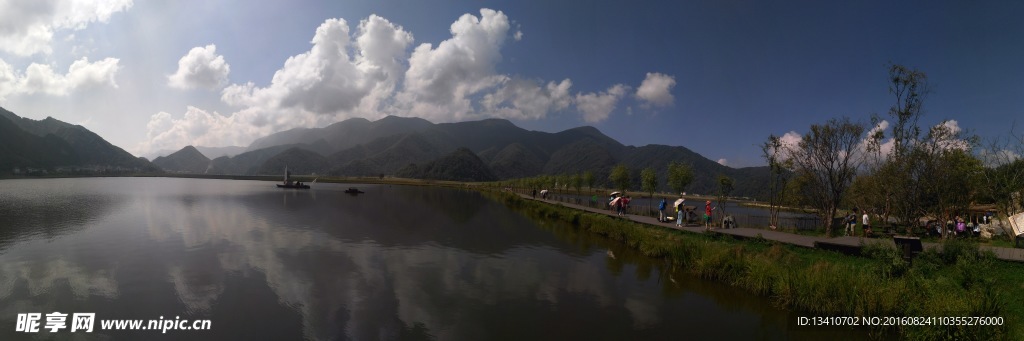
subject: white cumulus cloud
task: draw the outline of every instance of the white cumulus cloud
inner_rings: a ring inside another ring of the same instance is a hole
[[[200,88],[213,90],[221,87],[227,83],[230,70],[230,66],[221,55],[216,54],[216,45],[211,44],[204,47],[194,47],[184,56],[178,62],[178,68],[176,72],[168,77],[168,85],[180,89],[189,89]]]
[[[568,93],[572,83],[568,78],[557,83],[552,81],[543,86],[534,81],[517,79],[508,81],[495,92],[485,95],[481,102],[486,112],[493,116],[512,119],[537,119],[545,117],[549,113],[564,110],[572,103],[572,96]]]
[[[674,97],[670,91],[676,84],[675,77],[659,73],[647,73],[645,78],[637,89],[635,96],[646,104],[656,106],[668,106],[674,104]]]
[[[495,73],[495,66],[501,59],[500,50],[507,36],[510,25],[509,20],[502,12],[489,9],[480,9],[480,17],[469,14],[464,14],[450,26],[452,37],[438,44],[436,48],[427,42],[415,48],[409,60],[409,67],[405,75],[405,87],[398,97],[401,106],[410,115],[440,121],[463,120],[471,117],[473,112],[469,97],[505,82],[509,78]]]
[[[1022,158],[1022,156],[1014,151],[1007,149],[1000,149],[996,151],[992,151],[987,149],[983,149],[979,151],[978,157],[986,167],[996,167],[1012,163]]]
[[[884,138],[885,134],[889,126],[889,122],[885,120],[882,120],[869,130],[865,136],[865,140],[861,144],[865,152],[871,139],[873,139],[876,134],[880,134],[882,137],[878,142],[878,154],[883,158],[889,155],[893,150],[895,143],[894,139],[891,137],[887,139]]]
[[[139,145],[136,150],[141,153],[163,149],[176,149],[188,144],[217,146],[226,145],[244,145],[261,136],[290,128],[320,126],[350,117],[381,116],[383,102],[390,98],[403,73],[407,49],[413,40],[412,34],[381,17],[374,15],[360,22],[355,34],[351,33],[348,23],[343,19],[329,19],[319,26],[311,41],[311,50],[288,58],[280,69],[275,72],[269,85],[261,88],[252,82],[228,85],[221,92],[221,101],[241,109],[228,115],[207,112],[196,107],[188,107],[184,116],[175,119],[169,113],[161,112],[151,116],[150,140]],[[208,124],[206,129],[195,128]]]
[[[104,86],[117,87],[115,77],[120,68],[119,59],[113,58],[107,58],[92,63],[86,58],[82,58],[72,63],[66,74],[56,73],[50,65],[34,63],[30,64],[22,73],[0,59],[0,99],[4,99],[8,96],[23,94],[34,94],[38,93],[59,96],[64,96],[77,89],[95,86]]]
[[[170,113],[162,112],[152,115],[147,125],[147,134],[148,140],[142,143],[136,148],[138,154],[160,150],[176,150],[188,145],[219,146],[251,141],[252,137],[268,133],[266,130],[243,121],[254,119],[244,114],[235,114],[227,116],[189,106],[182,118],[175,118]]]
[[[58,0],[40,1],[0,0],[0,46],[0,50],[22,56],[26,56],[41,53],[48,54],[52,52],[51,42],[56,31],[65,30],[80,30],[94,22],[106,22],[115,13],[127,10],[133,5],[132,0]]]
[[[956,120],[947,120],[931,128],[931,132],[935,137],[937,145],[941,148],[949,150],[950,149],[958,149],[966,151],[969,151],[971,147],[969,142],[960,138],[961,136],[962,129]]]
[[[617,105],[618,101],[628,92],[628,87],[622,84],[617,84],[600,93],[595,93],[577,94],[575,98],[575,104],[578,110],[582,112],[584,121],[590,123],[600,122],[606,120]]]
[[[252,83],[231,85],[222,91],[222,100],[226,103],[261,111],[285,111],[294,115],[317,114],[341,118],[353,116],[357,113],[377,116],[380,103],[393,91],[401,74],[402,62],[407,47],[413,40],[412,34],[376,15],[361,22],[353,44],[348,23],[343,19],[329,19],[318,28],[311,42],[313,46],[309,51],[290,57],[274,75],[268,87],[258,88]],[[350,49],[357,53],[350,56]]]
[[[717,163],[723,166],[728,166],[728,162],[727,159],[723,158],[721,158],[717,160]]]
[[[619,83],[597,93],[570,93],[573,83],[570,79],[555,81],[500,74],[496,67],[502,60],[501,48],[508,39],[522,39],[518,25],[511,34],[511,21],[504,13],[484,8],[477,15],[464,14],[450,25],[450,37],[436,44],[426,43],[413,47],[413,34],[382,17],[371,15],[353,29],[345,19],[328,19],[317,28],[308,51],[289,57],[275,73],[267,86],[251,81],[227,85],[221,91],[221,101],[234,108],[234,112],[224,115],[190,107],[183,116],[177,117],[163,112],[152,115],[151,140],[136,147],[139,154],[161,149],[176,149],[188,144],[221,145],[244,145],[266,134],[293,128],[322,126],[352,117],[375,119],[385,115],[414,116],[437,122],[460,121],[493,117],[523,120],[541,119],[553,113],[566,111],[575,106],[584,121],[592,123],[606,120],[622,99],[629,97],[632,88]],[[670,76],[649,73],[643,97],[650,103],[665,103],[664,95],[655,91],[657,87],[671,88],[674,83]],[[190,64],[207,65],[219,58],[211,46],[190,52],[182,61],[179,73]],[[206,131],[193,128],[198,124],[212,124]],[[668,83],[654,84],[664,77]],[[229,70],[224,62],[224,76]],[[207,61],[193,63],[189,60]]]

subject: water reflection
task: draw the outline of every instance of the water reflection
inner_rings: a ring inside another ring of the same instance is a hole
[[[320,183],[311,191],[282,191],[265,182],[177,179],[117,179],[117,183],[131,190],[109,187],[106,179],[71,179],[72,188],[39,186],[29,195],[4,191],[6,196],[29,202],[61,192],[73,196],[95,196],[97,201],[112,203],[87,212],[88,219],[62,219],[63,233],[44,239],[16,233],[0,257],[0,339],[21,338],[27,335],[12,333],[17,312],[96,312],[99,318],[153,318],[176,315],[213,320],[214,330],[163,334],[142,331],[110,333],[114,338],[265,339],[562,339],[566,338],[625,339],[641,338],[793,336],[786,329],[787,315],[771,307],[765,300],[674,273],[672,268],[602,239],[576,233],[570,227],[550,222],[540,225],[475,192],[450,189],[389,186],[362,186],[366,194],[352,196],[342,193],[345,187]],[[46,213],[46,200],[35,203]]]
[[[81,191],[75,179],[50,179],[46,180],[36,180],[0,181],[0,245],[0,251],[14,241],[30,238],[51,238],[75,232],[111,212],[124,203],[122,198],[90,193],[88,189]],[[40,186],[50,190],[39,191]],[[51,191],[56,188],[61,191]]]

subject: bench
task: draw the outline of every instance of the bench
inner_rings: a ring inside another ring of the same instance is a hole
[[[893,240],[897,247],[897,249],[902,251],[904,260],[911,262],[916,255],[923,251],[923,246],[919,237],[893,236]]]

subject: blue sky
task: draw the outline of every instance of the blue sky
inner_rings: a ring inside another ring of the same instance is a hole
[[[30,118],[52,117],[83,125],[138,156],[191,144],[209,146],[244,145],[265,134],[301,126],[322,126],[351,117],[418,116],[440,123],[502,116],[527,129],[554,131],[590,124],[626,144],[681,145],[731,166],[763,165],[757,146],[770,134],[803,133],[810,124],[845,115],[866,123],[874,112],[884,116],[893,100],[887,89],[886,63],[900,63],[928,73],[932,91],[925,104],[924,126],[955,119],[957,126],[986,138],[1005,135],[1024,112],[1024,6],[1021,2],[915,1],[355,1],[52,1],[8,3],[0,11],[0,106]]]

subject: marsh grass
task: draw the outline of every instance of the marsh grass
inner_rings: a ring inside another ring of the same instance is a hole
[[[959,241],[947,242],[941,251],[930,249],[923,252],[909,265],[892,246],[873,245],[864,247],[864,257],[847,256],[832,252],[800,248],[758,238],[742,242],[714,234],[695,234],[638,223],[601,214],[595,214],[522,199],[514,195],[496,193],[496,199],[532,218],[543,220],[553,219],[570,223],[577,231],[601,235],[638,251],[646,256],[665,259],[674,272],[685,272],[706,279],[722,282],[769,298],[776,305],[805,312],[817,316],[920,316],[924,317],[963,316],[1001,316],[1006,320],[1003,326],[940,326],[872,328],[871,334],[877,336],[893,333],[907,339],[978,339],[983,340],[1024,339],[1021,301],[1024,297],[1024,267],[996,259],[991,253],[979,252],[977,244]]]

